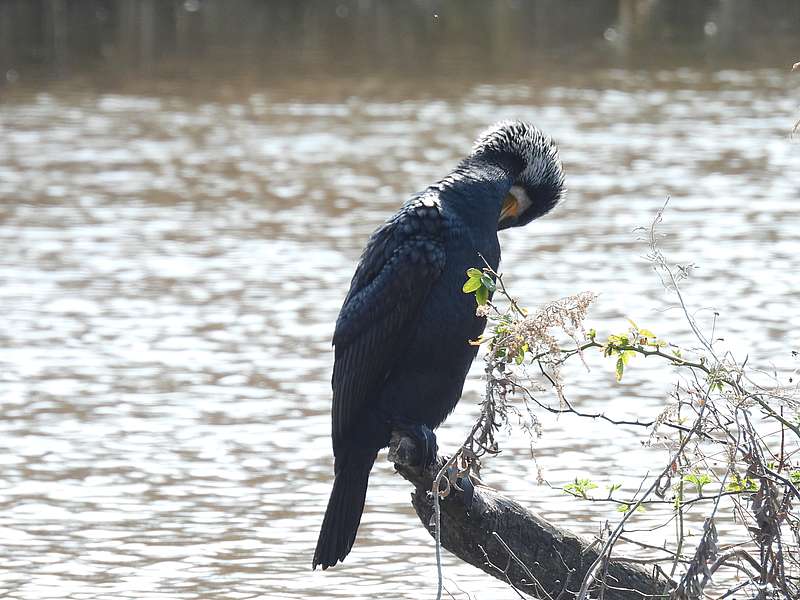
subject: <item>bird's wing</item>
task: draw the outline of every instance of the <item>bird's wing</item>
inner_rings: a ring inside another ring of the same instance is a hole
[[[332,382],[333,392],[332,422],[334,448],[358,425],[363,407],[372,399],[390,372],[392,362],[406,350],[418,316],[432,286],[445,268],[445,252],[442,238],[444,227],[443,218],[435,198],[422,196],[407,203],[400,212],[372,235],[363,253],[337,321],[333,342],[336,348]]]

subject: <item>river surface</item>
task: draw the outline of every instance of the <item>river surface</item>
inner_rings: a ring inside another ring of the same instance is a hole
[[[669,196],[662,246],[672,260],[697,264],[685,288],[687,302],[707,331],[717,311],[715,335],[754,366],[785,371],[799,366],[789,350],[800,347],[798,280],[800,269],[800,142],[790,136],[800,103],[797,79],[780,70],[602,69],[555,77],[476,83],[376,80],[361,86],[338,80],[269,85],[246,81],[94,86],[65,82],[4,88],[0,113],[0,593],[13,599],[102,598],[161,599],[434,597],[436,573],[433,543],[410,508],[408,487],[381,455],[374,469],[358,541],[343,567],[311,573],[311,557],[331,483],[330,414],[331,334],[352,271],[367,237],[408,195],[447,173],[469,150],[476,133],[499,118],[529,119],[558,140],[567,175],[568,199],[557,211],[528,226],[501,234],[507,283],[527,307],[587,289],[600,294],[587,322],[602,335],[625,330],[627,316],[669,340],[692,345],[687,325],[647,261],[633,228],[648,224]],[[561,525],[588,536],[619,517],[613,506],[570,499],[557,489],[580,476],[633,493],[644,476],[664,463],[669,452],[644,430],[540,413],[542,436],[532,442],[518,430],[500,439],[503,452],[483,466],[486,480]],[[666,406],[674,374],[639,358],[617,385],[612,362],[590,356],[590,368],[569,369],[568,393],[576,406],[626,419],[655,417]],[[455,598],[517,598],[508,587],[445,553],[445,586]],[[470,429],[483,386],[477,360],[460,405],[439,431],[439,446],[452,449]],[[641,530],[662,522],[666,512],[648,511],[633,522]],[[673,535],[671,526],[644,535],[652,542]],[[734,526],[728,512],[718,527]]]

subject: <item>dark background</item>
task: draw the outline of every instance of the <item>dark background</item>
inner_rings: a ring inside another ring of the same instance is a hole
[[[6,83],[27,82],[42,78],[83,76],[106,81],[115,73],[129,78],[133,67],[141,74],[167,78],[173,74],[202,77],[271,79],[322,76],[429,77],[433,79],[467,74],[489,80],[523,77],[548,69],[577,70],[589,68],[699,65],[745,68],[785,66],[791,57],[799,56],[800,3],[792,0],[750,1],[675,0],[667,2],[624,0],[571,1],[471,0],[395,2],[387,0],[274,0],[270,1],[238,0],[4,0],[0,2],[0,64]]]

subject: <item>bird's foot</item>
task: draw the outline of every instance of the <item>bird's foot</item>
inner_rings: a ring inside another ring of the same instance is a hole
[[[416,464],[420,465],[422,469],[426,469],[436,461],[438,448],[435,435],[431,429],[422,424],[405,421],[393,420],[393,428],[397,431],[407,435],[414,440],[417,451]]]

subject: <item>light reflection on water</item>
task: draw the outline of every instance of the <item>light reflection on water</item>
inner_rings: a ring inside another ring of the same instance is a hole
[[[478,86],[435,97],[419,97],[409,88],[402,104],[379,95],[331,100],[262,91],[192,97],[54,91],[47,93],[14,92],[2,105],[3,138],[0,142],[0,395],[2,439],[0,586],[10,598],[216,598],[351,597],[364,594],[416,598],[435,581],[432,544],[409,507],[409,488],[381,459],[375,467],[358,542],[343,569],[310,573],[310,558],[330,486],[329,389],[332,326],[364,239],[408,194],[437,179],[466,152],[479,129],[500,118],[528,118],[559,140],[568,178],[569,201],[554,214],[522,230],[503,234],[504,262],[513,291],[531,305],[589,288],[601,294],[590,320],[601,333],[624,328],[626,315],[678,343],[690,338],[646,261],[631,229],[648,223],[669,194],[665,247],[675,260],[699,263],[686,295],[705,323],[716,309],[728,344],[760,366],[792,367],[789,347],[797,347],[796,272],[800,272],[797,143],[788,137],[797,103],[783,74],[771,71],[702,73],[681,69],[651,72],[601,71],[574,84],[539,82]],[[645,449],[646,431],[541,414],[544,432],[530,461],[527,438],[516,432],[503,442],[504,454],[486,464],[485,479],[564,526],[589,535],[618,514],[609,506],[565,500],[561,493],[537,482],[537,464],[553,487],[588,474],[601,483],[622,483],[629,493],[666,454],[657,442]],[[610,364],[593,359],[591,373],[570,369],[572,400],[581,407],[627,418],[652,418],[663,409],[670,379],[642,360],[631,366],[623,386],[615,385]],[[484,598],[515,598],[503,585],[447,556],[448,589]],[[476,363],[462,403],[438,434],[443,448],[459,443],[472,421],[482,384]],[[664,513],[654,510],[640,517],[641,526],[656,524]]]

